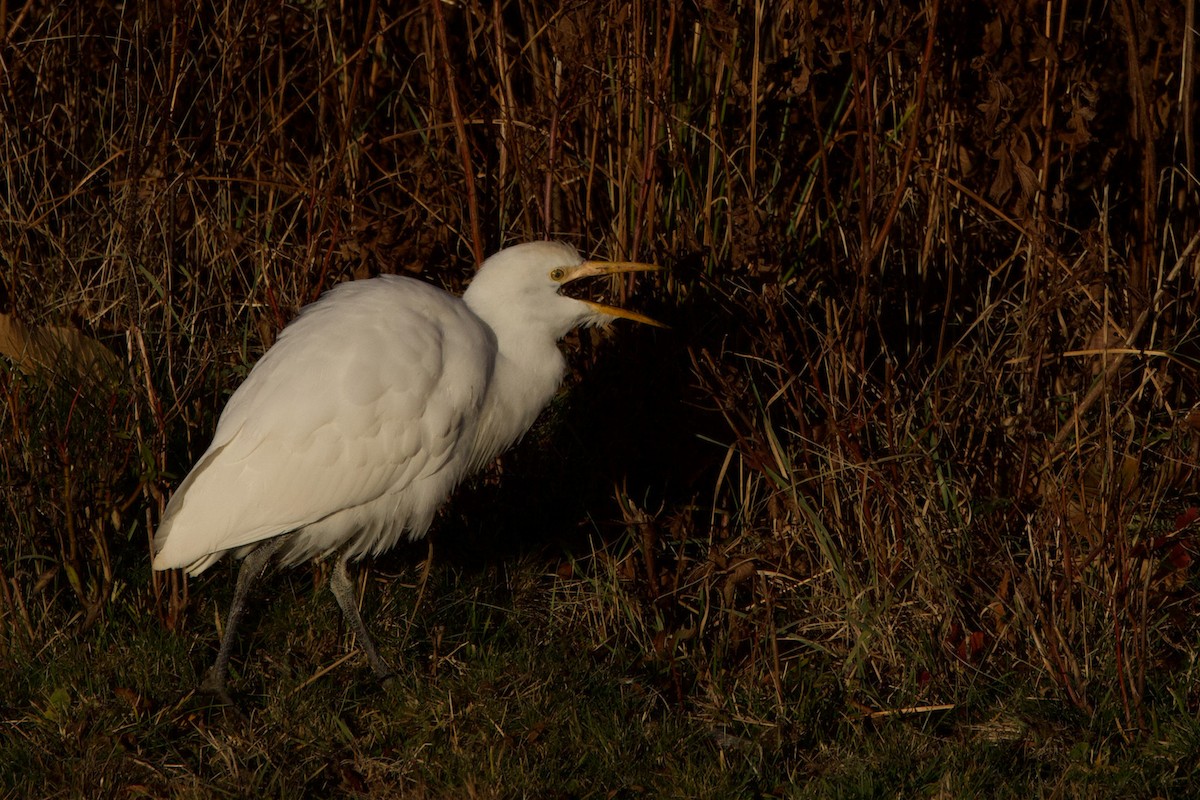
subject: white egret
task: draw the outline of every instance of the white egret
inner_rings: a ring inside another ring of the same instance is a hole
[[[364,627],[346,564],[387,550],[403,538],[419,539],[455,486],[519,439],[554,395],[567,370],[557,342],[574,327],[605,324],[618,317],[658,325],[637,313],[559,294],[562,285],[584,277],[658,269],[641,263],[584,261],[569,244],[537,241],[504,249],[486,260],[461,298],[409,277],[387,276],[341,284],[301,311],[228,400],[211,443],[169,501],[155,535],[153,565],[156,570],[181,568],[198,576],[230,551],[243,560],[217,658],[201,687],[228,703],[226,677],[235,631],[245,609],[247,592],[273,560],[284,566],[332,553],[336,555],[329,586],[379,679],[391,675]]]

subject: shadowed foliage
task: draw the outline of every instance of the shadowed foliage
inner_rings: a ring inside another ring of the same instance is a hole
[[[964,796],[1006,785],[1068,796],[1188,793],[1198,779],[1180,759],[1197,741],[1197,467],[1200,445],[1194,0],[1069,4],[900,2],[532,2],[80,4],[0,4],[0,459],[5,537],[0,552],[0,694],[8,728],[6,786],[33,786],[65,760],[79,768],[56,791],[67,796],[137,766],[137,785],[155,797],[173,787],[282,794],[477,796],[663,796],[671,785],[717,794]],[[382,720],[357,659],[346,664],[333,616],[302,570],[276,579],[283,598],[260,611],[263,648],[248,647],[241,680],[260,701],[249,748],[185,695],[214,645],[213,616],[227,599],[227,569],[194,583],[148,571],[149,542],[167,497],[207,443],[225,399],[299,308],[343,280],[406,272],[458,292],[482,257],[509,243],[546,237],[567,240],[589,255],[660,262],[670,272],[602,288],[625,304],[672,324],[668,333],[622,327],[570,337],[571,382],[522,445],[464,489],[436,524],[431,570],[423,542],[381,560],[368,593],[384,650],[407,648],[416,672]],[[579,696],[616,707],[638,730],[558,708]],[[294,763],[279,763],[274,745],[323,738]],[[914,770],[906,749],[913,729],[928,737]],[[1098,779],[1105,762],[1139,765]],[[625,782],[596,780],[632,763]]]

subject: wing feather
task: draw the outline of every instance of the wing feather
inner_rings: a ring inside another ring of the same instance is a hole
[[[459,299],[419,281],[393,275],[340,285],[303,311],[253,369],[227,403],[210,446],[170,500],[156,536],[155,569],[190,566],[198,572],[214,562],[213,555],[311,525],[323,540],[309,542],[309,548],[333,549],[354,532],[349,525],[314,525],[322,520],[340,518],[361,526],[366,520],[342,512],[365,508],[375,515],[392,508],[402,517],[387,522],[399,534],[411,516],[419,525],[461,477],[496,362],[493,333]],[[441,497],[426,498],[412,487],[440,471],[456,472]]]

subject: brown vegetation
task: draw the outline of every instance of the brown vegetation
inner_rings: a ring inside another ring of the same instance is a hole
[[[621,600],[598,592],[584,618],[609,626],[618,601],[648,659],[662,663],[677,697],[722,711],[723,693],[739,680],[769,686],[784,705],[791,670],[830,669],[844,695],[866,711],[959,701],[966,687],[1014,673],[1088,711],[1112,707],[1128,729],[1143,728],[1146,698],[1193,666],[1197,652],[1198,260],[1193,3],[1127,0],[1106,4],[863,2],[482,4],[446,3],[20,4],[0,5],[0,170],[0,313],[70,342],[97,340],[117,356],[119,377],[4,368],[0,373],[0,431],[6,534],[0,566],[1,649],[44,640],[65,624],[92,624],[119,595],[156,608],[169,623],[187,606],[186,586],[138,580],[164,499],[205,443],[226,395],[299,307],[338,281],[401,270],[459,288],[481,256],[513,241],[551,236],[607,256],[655,260],[673,269],[660,287],[637,286],[637,305],[674,325],[667,337],[625,334],[576,355],[586,393],[590,363],[629,359],[663,375],[636,435],[653,470],[608,455],[604,479],[624,487],[593,515],[623,518],[630,537],[613,536],[561,579],[619,584]],[[1194,688],[1177,699],[1193,714],[1200,704]]]

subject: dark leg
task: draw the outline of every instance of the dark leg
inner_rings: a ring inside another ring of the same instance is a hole
[[[356,593],[347,571],[347,557],[345,552],[338,557],[331,574],[329,586],[343,613],[347,626],[353,631],[366,655],[374,672],[379,679],[386,682],[393,674],[391,668],[382,660],[369,636],[358,609]]]
[[[200,686],[200,690],[214,695],[222,702],[230,706],[234,705],[226,686],[226,677],[236,629],[244,614],[246,597],[252,584],[261,576],[272,558],[289,537],[279,536],[264,542],[251,551],[243,560],[238,576],[233,601],[226,621],[224,633],[216,661],[206,674]]]

